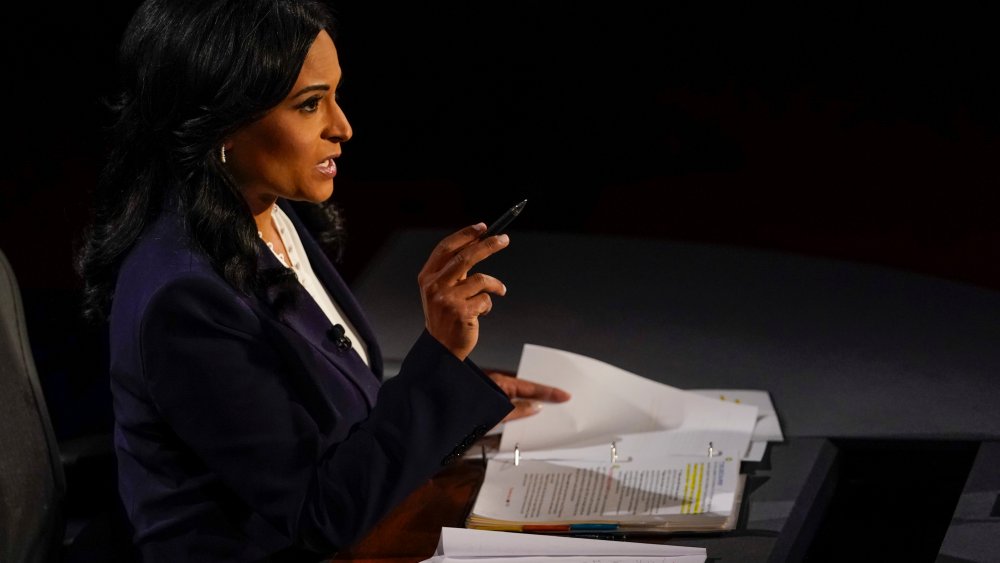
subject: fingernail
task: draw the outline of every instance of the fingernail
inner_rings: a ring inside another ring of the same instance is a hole
[[[506,295],[507,291],[505,284],[502,284],[502,294],[505,295]]]
[[[543,406],[544,405],[540,402],[536,401],[532,401],[529,407],[531,411],[531,412],[536,413],[542,410]]]
[[[487,227],[485,223],[481,222],[477,224],[472,227],[477,231],[484,231]]]
[[[500,243],[505,245],[509,243],[509,238],[507,234],[503,234],[499,235],[498,240]]]

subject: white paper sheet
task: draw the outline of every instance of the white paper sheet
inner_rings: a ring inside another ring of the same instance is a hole
[[[746,461],[761,461],[766,451],[768,442],[780,442],[784,441],[783,435],[778,417],[768,392],[761,390],[735,389],[690,389],[689,392],[696,393],[707,397],[735,403],[753,405],[758,407],[758,413],[748,452],[742,457]]]
[[[434,556],[424,562],[429,563],[458,563],[463,562],[486,563],[596,563],[702,563],[706,562],[706,556],[693,555],[665,557],[661,556],[621,556],[615,555],[593,556],[535,556],[519,557],[515,559],[504,557],[479,557],[472,559],[443,555],[445,556]]]
[[[783,435],[778,418],[769,393],[763,390],[733,389],[691,389],[687,391],[707,397],[738,404],[757,406],[758,410],[757,420],[752,436],[752,441],[773,442],[780,442],[784,441]]]
[[[761,461],[763,458],[767,448],[768,442],[764,441],[755,441],[750,443],[750,446],[747,452],[743,457],[744,461],[757,462]]]
[[[746,454],[757,417],[758,407],[713,399],[650,380],[598,360],[570,352],[526,343],[523,349],[517,377],[563,388],[573,395],[567,403],[547,404],[539,414],[506,423],[499,448],[501,452],[512,452],[516,443],[522,452],[592,446],[608,448],[611,440],[627,435],[669,430],[674,434],[673,443],[662,442],[658,449],[677,455],[705,455],[710,440],[715,447]]]
[[[522,460],[564,461],[569,460],[611,460],[611,455],[617,455],[618,460],[625,462],[640,460],[645,462],[666,461],[676,457],[700,457],[708,455],[708,445],[711,441],[713,457],[726,456],[741,459],[748,448],[748,432],[712,431],[682,428],[673,430],[662,430],[633,434],[608,434],[608,441],[589,446],[531,450],[520,450],[518,457]],[[513,460],[514,452],[497,452],[490,458],[501,460]]]
[[[703,563],[707,557],[705,548],[552,536],[444,527],[442,531],[440,541],[434,557],[424,561],[474,560],[481,563],[494,559],[498,561],[516,557],[519,563],[527,563],[535,558],[540,563],[558,557],[558,561],[566,563],[577,563],[604,561],[638,562],[640,557],[645,561],[662,559],[678,563]],[[580,559],[569,559],[575,556]]]

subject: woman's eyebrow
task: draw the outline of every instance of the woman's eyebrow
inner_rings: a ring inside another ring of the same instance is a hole
[[[319,90],[326,91],[330,91],[330,86],[327,84],[318,84],[305,87],[291,96],[292,98],[300,96],[308,92]]]

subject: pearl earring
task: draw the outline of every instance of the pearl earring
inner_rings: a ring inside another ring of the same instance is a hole
[[[221,161],[224,165],[226,162],[226,152],[225,145],[221,145]]]

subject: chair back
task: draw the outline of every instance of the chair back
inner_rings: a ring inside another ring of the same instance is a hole
[[[0,250],[0,561],[7,563],[32,563],[50,561],[57,557],[63,536],[62,502],[65,491],[65,479],[56,441],[34,363],[26,327],[21,295],[14,273],[5,255]]]

